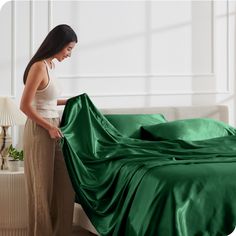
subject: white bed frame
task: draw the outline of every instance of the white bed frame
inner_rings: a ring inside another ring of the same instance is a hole
[[[187,107],[189,106],[181,107],[159,107],[141,108],[137,108],[105,109],[101,109],[102,114],[155,114],[160,113],[164,115],[168,121],[173,120],[191,118],[198,118],[203,117],[216,119],[228,123],[229,121],[229,116],[228,107],[224,105],[217,105],[213,106],[195,106]],[[79,225],[81,227],[93,233],[98,235],[96,230],[86,215],[82,208],[80,204],[75,204],[73,223],[75,227]]]

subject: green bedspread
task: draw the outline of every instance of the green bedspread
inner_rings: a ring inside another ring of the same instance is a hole
[[[93,104],[86,93],[69,99],[64,110],[61,125],[61,129],[64,135],[62,142],[63,152],[72,183],[76,193],[76,201],[80,203],[100,235],[127,236],[216,236],[231,234],[236,224],[236,139],[234,135],[206,140],[189,142],[181,140],[157,141],[148,141],[124,137],[115,129]]]

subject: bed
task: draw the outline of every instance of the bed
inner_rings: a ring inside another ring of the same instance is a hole
[[[212,181],[218,180],[215,190],[216,192],[209,192],[209,195],[197,195],[203,188],[203,186],[195,185],[193,189],[189,188],[194,196],[189,196],[185,194],[186,196],[181,195],[181,199],[178,201],[182,201],[182,207],[177,208],[177,203],[172,200],[176,198],[175,194],[180,190],[175,189],[171,194],[171,196],[166,195],[167,202],[159,204],[166,207],[159,208],[156,215],[159,217],[163,217],[164,221],[160,218],[151,219],[150,221],[154,222],[158,221],[158,227],[151,227],[137,230],[136,226],[132,229],[133,224],[138,224],[142,225],[142,223],[145,218],[140,217],[142,221],[140,222],[136,215],[141,215],[145,209],[144,206],[135,209],[136,213],[132,212],[133,216],[134,222],[124,222],[124,220],[119,220],[120,227],[118,228],[114,227],[111,231],[111,227],[102,232],[101,235],[130,235],[128,236],[137,235],[179,235],[183,236],[188,235],[212,235],[210,236],[219,235],[226,235],[232,233],[235,223],[235,205],[231,206],[230,197],[234,198],[234,192],[236,192],[235,183],[229,180],[235,176],[229,176],[227,180],[230,186],[224,188],[224,192],[227,188],[229,198],[229,202],[227,204],[219,206],[219,208],[210,208],[206,203],[215,198],[215,193],[219,194],[216,188],[222,184],[219,178],[217,179],[217,167],[214,171],[214,179],[212,176]],[[74,145],[67,147],[71,144],[66,142],[74,135],[75,130],[71,131],[67,123],[76,122],[74,118],[79,117],[81,123],[84,121],[82,117],[92,120],[99,120],[99,124],[105,127],[110,125],[107,121],[110,115],[119,114],[121,115],[126,114],[162,114],[168,122],[185,119],[205,117],[210,118],[228,123],[228,108],[225,106],[221,106],[185,107],[136,108],[114,109],[104,109],[99,112],[85,93],[69,101],[68,105],[65,109],[62,120],[62,129],[65,136],[64,149],[67,165],[70,172],[73,184],[76,189],[81,182],[79,180],[81,176],[75,176],[76,170],[72,170],[78,163],[74,163],[67,151]],[[86,203],[85,198],[83,200],[83,194],[88,192],[89,197],[93,196],[97,197],[95,193],[89,194],[92,190],[87,187],[76,193],[79,195],[75,206],[74,217],[74,225],[79,225],[93,233],[98,234],[98,233],[88,218],[86,214],[90,214],[89,218],[93,221],[100,232],[102,227],[91,214],[90,205]],[[161,166],[159,172],[162,178],[166,179],[166,172],[170,175],[175,173],[176,169],[170,163],[165,166]],[[227,153],[227,162],[223,161],[225,170],[224,174],[227,174],[229,165],[231,169],[229,173],[233,172],[235,160],[234,155],[230,155]],[[217,228],[215,232],[212,228],[216,224],[211,224],[210,219],[212,220],[212,215],[218,220],[220,212],[225,215],[221,216],[225,219],[216,222],[223,225]],[[193,176],[191,181],[188,181],[184,184],[191,184],[194,179],[194,174],[196,178],[198,175],[194,168],[189,165],[189,173],[188,177]],[[199,219],[199,225],[203,224],[206,229],[208,227],[211,234],[207,234],[207,231],[202,231],[197,229],[196,219]],[[185,221],[187,215],[192,222],[191,225],[196,225],[191,229],[194,234],[191,234],[188,230],[188,225]],[[126,212],[121,214],[125,216],[132,211],[132,206],[126,206]],[[192,204],[192,211],[195,215],[194,217],[186,213],[190,205]],[[200,210],[196,208],[192,202],[197,200],[204,203],[199,204]],[[208,219],[208,223],[201,219],[202,215],[200,214],[204,211]],[[153,199],[146,199],[147,203],[143,204],[150,204],[149,211],[151,208],[156,206],[152,203],[147,201],[153,201]],[[142,190],[137,194],[137,190],[135,193],[139,196],[139,200],[146,197],[142,195]],[[204,181],[208,181],[208,172],[205,172]],[[173,178],[169,178],[170,183],[178,184]],[[93,209],[97,208],[100,212],[99,206],[94,202]],[[177,155],[176,154],[172,157],[174,161],[179,160]],[[136,203],[137,199],[138,198],[133,197],[129,198]],[[145,185],[145,181],[147,181],[147,186],[149,180],[143,180],[143,188]],[[206,171],[212,171],[212,167],[208,167]],[[164,141],[165,145],[169,145],[172,143]],[[206,201],[200,197],[208,197],[207,201]],[[178,229],[174,228],[173,225],[179,225]],[[211,163],[209,162],[202,165],[211,165]],[[102,114],[106,115],[105,122]],[[114,151],[114,146],[112,146],[111,153]],[[81,116],[81,109],[85,113]],[[92,128],[96,130],[96,125],[92,127]],[[79,127],[80,131],[85,127]],[[68,114],[73,112],[73,116]],[[128,142],[129,142],[129,139],[124,139]],[[183,167],[187,166],[185,162]],[[166,226],[168,222],[169,226],[167,228]],[[218,144],[215,140],[213,143]],[[133,140],[129,145],[133,144]],[[182,140],[179,144],[183,144]],[[183,177],[179,176],[179,180]],[[164,200],[163,196],[160,200]],[[168,206],[171,210],[167,210]],[[176,207],[176,211],[172,210]],[[118,214],[116,218],[120,218]],[[218,141],[218,138],[213,139]],[[80,206],[83,205],[85,209]],[[183,222],[176,222],[179,220]],[[79,150],[75,150],[76,153]],[[87,160],[88,163],[91,160]],[[207,208],[209,212],[207,214]],[[124,231],[124,225],[126,229]],[[182,170],[185,171],[184,167]],[[146,222],[144,225],[149,223]],[[89,126],[87,128],[91,129]],[[223,212],[223,207],[225,207]],[[82,125],[86,126],[87,124]]]

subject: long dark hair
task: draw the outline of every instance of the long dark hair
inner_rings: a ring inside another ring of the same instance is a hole
[[[71,42],[76,42],[77,44],[77,36],[73,29],[69,26],[65,24],[60,24],[62,25],[58,25],[50,31],[42,43],[37,51],[29,62],[24,72],[23,81],[25,85],[30,68],[35,62],[52,57],[53,56],[62,50],[65,46]]]

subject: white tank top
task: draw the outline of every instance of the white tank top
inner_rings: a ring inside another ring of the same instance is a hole
[[[60,95],[61,91],[56,83],[54,73],[54,68],[51,69],[45,60],[43,61],[46,65],[48,76],[48,83],[46,87],[40,90],[37,90],[35,96],[33,103],[33,105],[38,113],[43,117],[46,118],[58,118],[59,116],[58,110],[57,107],[57,99]]]

